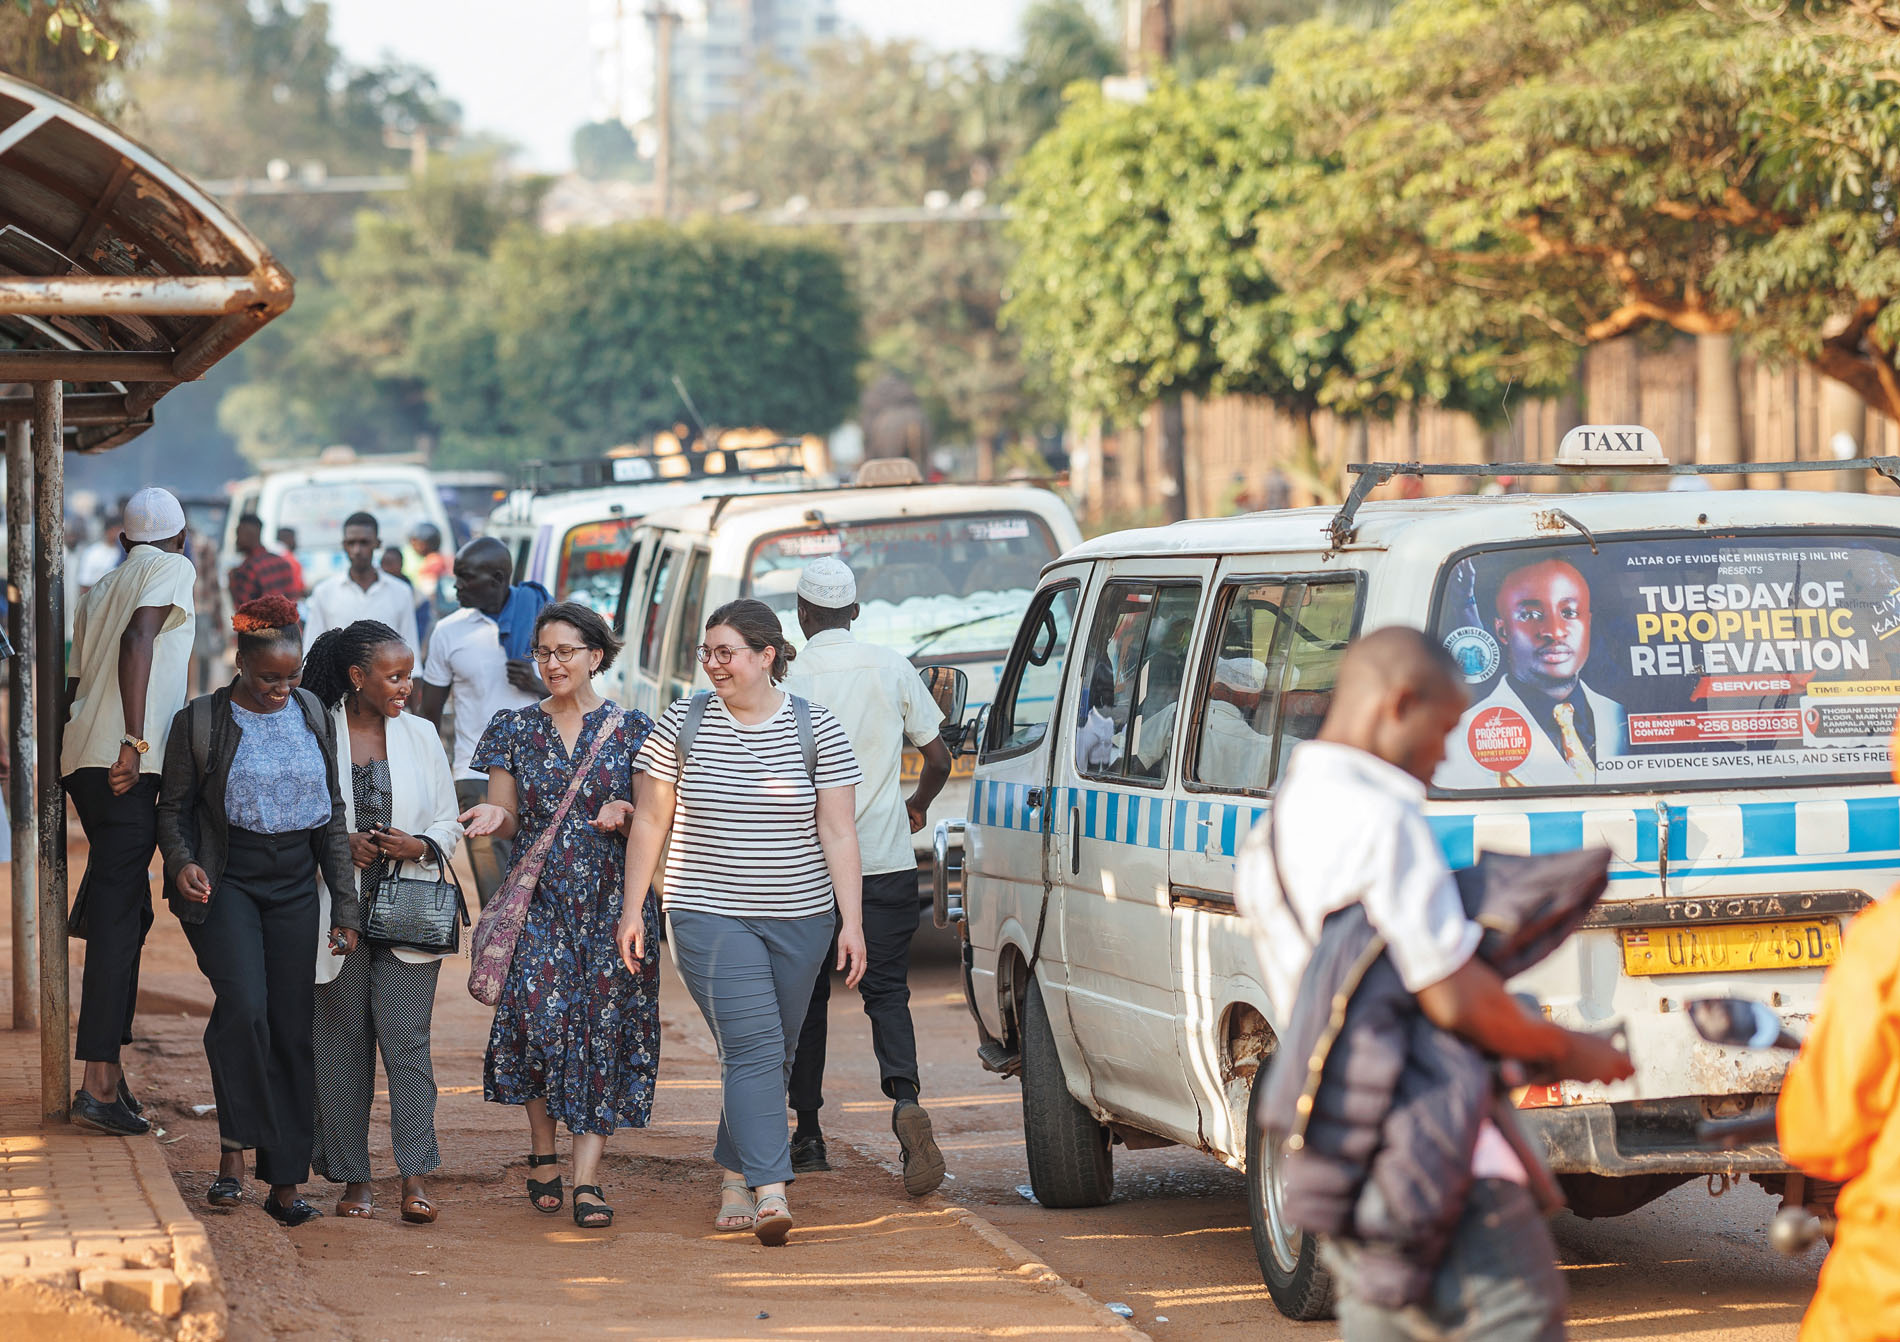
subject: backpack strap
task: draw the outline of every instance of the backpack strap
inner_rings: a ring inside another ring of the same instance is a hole
[[[676,741],[676,750],[679,760],[679,769],[682,777],[695,738],[703,720],[710,699],[711,691],[699,689],[691,695]]]
[[[808,777],[815,787],[817,772],[817,755],[810,703],[798,695],[788,695],[791,702],[800,751]]]

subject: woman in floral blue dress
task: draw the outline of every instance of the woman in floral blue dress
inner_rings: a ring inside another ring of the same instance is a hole
[[[638,711],[628,711],[602,746],[551,844],[498,1003],[485,1061],[485,1099],[526,1107],[531,1133],[530,1167],[554,1165],[557,1121],[573,1134],[575,1224],[604,1229],[614,1218],[594,1177],[609,1134],[621,1127],[647,1125],[660,1047],[657,953],[650,949],[636,977],[628,973],[615,948],[615,927],[621,911],[625,832],[631,819],[632,763],[654,724]],[[579,767],[617,710],[591,684],[619,652],[619,641],[598,613],[565,601],[546,608],[537,619],[532,652],[550,695],[537,705],[496,713],[479,742],[471,763],[489,771],[488,800],[460,817],[469,834],[512,838],[519,862],[551,823]],[[530,1203],[542,1212],[557,1213],[564,1202],[559,1174],[547,1181],[528,1180]],[[649,949],[658,943],[655,901],[648,901]]]

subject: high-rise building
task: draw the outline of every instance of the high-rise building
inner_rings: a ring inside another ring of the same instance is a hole
[[[676,133],[704,128],[722,116],[743,110],[778,68],[800,70],[809,47],[842,34],[836,0],[596,0],[593,38],[600,61],[601,100],[606,111],[651,134],[648,122],[657,104],[655,77],[661,10],[670,11],[672,109]]]

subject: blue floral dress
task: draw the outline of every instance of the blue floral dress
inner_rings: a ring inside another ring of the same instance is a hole
[[[574,1133],[607,1134],[622,1126],[645,1126],[649,1119],[659,1055],[657,899],[646,902],[646,954],[638,978],[629,976],[615,949],[615,930],[622,908],[624,839],[594,830],[589,822],[606,803],[632,797],[632,763],[654,724],[638,711],[627,711],[615,736],[603,747],[552,843],[517,944],[493,1022],[484,1068],[486,1100],[517,1106],[542,1097],[550,1114]],[[577,761],[586,756],[611,707],[605,703],[586,716],[571,757],[548,713],[539,704],[495,714],[471,758],[474,769],[505,768],[517,782],[521,827],[512,845],[519,860],[549,825],[565,794]]]

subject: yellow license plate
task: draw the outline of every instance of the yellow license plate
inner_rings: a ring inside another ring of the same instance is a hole
[[[1829,966],[1839,957],[1842,932],[1837,918],[1815,919],[1677,927],[1656,927],[1624,930],[1621,935],[1625,974],[1636,976],[1737,972]]]
[[[921,776],[922,758],[921,752],[907,748],[901,754],[900,782],[904,784],[915,784]],[[951,780],[973,778],[976,761],[974,754],[961,754],[953,758]]]

